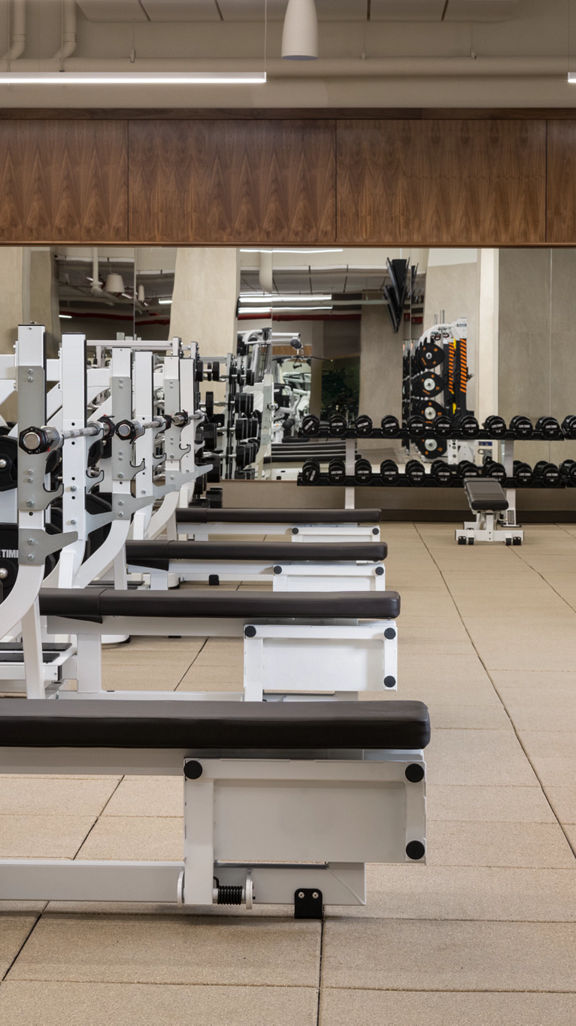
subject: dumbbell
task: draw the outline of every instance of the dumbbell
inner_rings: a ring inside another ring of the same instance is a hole
[[[468,460],[458,462],[456,471],[458,478],[462,480],[467,477],[476,477],[480,476],[480,468],[475,464]]]
[[[428,426],[425,418],[419,414],[415,414],[408,418],[407,424],[407,428],[410,434],[415,437],[423,437],[426,432]]]
[[[385,437],[397,437],[400,433],[400,425],[397,417],[393,415],[385,415],[381,421],[381,428],[382,432]]]
[[[361,437],[370,436],[373,429],[373,423],[372,418],[367,415],[359,415],[354,422],[354,428],[357,435]]]
[[[560,469],[561,478],[571,485],[576,485],[576,461],[570,459],[566,459],[561,464],[559,469]]]
[[[454,426],[457,432],[466,438],[474,438],[478,436],[480,430],[478,422],[475,416],[469,413],[463,413],[456,417]]]
[[[305,436],[310,437],[318,435],[320,430],[320,421],[318,417],[309,413],[302,419],[302,432]]]
[[[497,438],[504,437],[507,430],[506,422],[503,418],[497,415],[491,415],[484,420],[483,429],[489,434]]]
[[[237,419],[234,428],[236,440],[245,440],[251,438],[253,438],[258,435],[260,424],[258,418],[242,416]]]
[[[436,460],[431,465],[431,475],[437,485],[444,486],[452,482],[453,475],[453,469],[449,464],[441,460]]]
[[[347,421],[343,414],[334,414],[329,420],[329,433],[333,436],[342,436],[346,433],[347,427]]]
[[[345,481],[346,475],[345,460],[334,459],[329,462],[328,469],[328,476],[330,481],[334,483],[339,483]]]
[[[372,476],[372,468],[370,462],[364,458],[360,458],[356,460],[354,471],[354,477],[356,482],[361,483],[365,483],[371,480]]]
[[[534,478],[542,483],[545,487],[554,487],[560,482],[560,471],[557,465],[541,459],[533,468]]]
[[[535,431],[547,439],[553,439],[562,438],[562,431],[558,422],[557,419],[551,416],[542,416],[537,421],[535,427]]]
[[[501,483],[506,480],[506,471],[504,467],[501,463],[489,459],[482,465],[482,476],[494,478]]]
[[[236,413],[249,416],[253,413],[254,405],[254,394],[244,392],[235,394],[235,407]]]
[[[562,422],[561,428],[566,438],[576,438],[576,415],[571,414],[566,416]]]
[[[417,460],[409,460],[406,465],[405,474],[410,485],[418,485],[423,483],[426,476],[426,472],[422,463]]]
[[[515,438],[528,438],[532,436],[534,428],[530,419],[523,415],[515,415],[510,422],[509,428]]]
[[[302,467],[301,476],[304,483],[309,484],[315,483],[319,480],[320,474],[320,465],[318,461],[312,460],[306,460]]]
[[[433,425],[435,433],[443,437],[450,435],[453,426],[452,424],[452,420],[448,413],[442,413],[436,419]]]
[[[398,481],[399,473],[399,469],[396,463],[392,459],[382,460],[380,467],[380,474],[385,484],[394,484]]]
[[[513,475],[515,483],[525,486],[529,484],[532,481],[533,473],[531,466],[525,462],[519,461],[514,461],[513,470]]]

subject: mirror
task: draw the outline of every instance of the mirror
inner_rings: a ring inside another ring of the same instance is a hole
[[[34,320],[46,324],[54,353],[64,329],[106,339],[122,336],[165,339],[174,335],[199,342],[207,371],[201,390],[217,416],[227,409],[226,355],[237,353],[237,339],[244,340],[243,370],[250,372],[242,387],[254,392],[254,408],[260,416],[270,413],[257,460],[256,476],[271,479],[294,479],[302,461],[302,445],[296,445],[304,417],[311,413],[324,420],[338,413],[350,420],[367,413],[378,426],[384,413],[406,419],[419,403],[446,403],[436,383],[425,393],[422,362],[411,363],[423,335],[445,324],[465,342],[465,406],[482,421],[490,414],[563,417],[574,412],[573,327],[576,303],[572,283],[576,266],[576,249],[378,248],[200,248],[39,246],[2,248],[4,292],[0,329],[0,348],[10,352],[19,322]],[[562,460],[567,450],[553,442],[533,442],[525,452],[519,442],[517,458]],[[397,441],[366,440],[361,447],[371,459],[407,457]],[[239,475],[233,459],[224,465],[225,474]],[[210,372],[215,361],[221,361],[217,378]],[[250,463],[240,476],[250,477]],[[265,377],[267,394],[259,387]]]

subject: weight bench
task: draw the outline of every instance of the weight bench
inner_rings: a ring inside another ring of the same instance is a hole
[[[343,510],[327,509],[287,509],[263,508],[255,509],[190,507],[176,511],[176,525],[178,536],[203,541],[235,535],[273,535],[300,542],[314,541],[319,542],[374,542],[380,540],[381,509],[347,509]]]
[[[384,543],[310,543],[304,546],[295,546],[289,542],[216,542],[145,540],[126,542],[126,561],[129,572],[149,574],[152,590],[166,590],[169,586],[169,573],[182,580],[214,585],[222,581],[271,580],[276,591],[316,591],[385,590],[385,560],[388,546]]]
[[[119,590],[96,586],[85,589],[45,589],[39,595],[39,614],[47,617],[48,636],[76,634],[78,693],[61,691],[61,697],[109,697],[166,698],[166,692],[148,691],[105,693],[101,683],[101,635],[146,635],[202,637],[244,637],[244,669],[243,692],[221,696],[260,702],[264,696],[282,698],[301,692],[300,698],[331,695],[342,699],[356,697],[361,690],[394,690],[397,685],[397,618],[400,611],[400,596],[395,592],[220,592],[215,589],[180,591]],[[28,697],[43,697],[45,691],[28,688]],[[191,698],[190,693],[172,692],[171,698]],[[214,698],[209,692],[198,697]]]
[[[184,777],[184,820],[183,859],[173,862],[137,862],[52,859],[0,859],[0,900],[174,902],[187,906],[291,904],[297,917],[322,918],[323,905],[365,905],[365,863],[425,862],[425,766],[423,751],[431,736],[427,706],[415,701],[348,703],[260,704],[104,702],[72,703],[0,699],[0,774],[164,774]]]
[[[464,523],[463,529],[456,529],[455,536],[458,543],[464,546],[467,542],[471,546],[475,541],[486,542],[503,542],[507,545],[521,545],[523,538],[522,528],[501,526],[497,522],[498,515],[508,510],[509,504],[504,490],[499,482],[493,478],[469,478],[464,479],[464,490],[470,509],[475,515],[474,521]]]

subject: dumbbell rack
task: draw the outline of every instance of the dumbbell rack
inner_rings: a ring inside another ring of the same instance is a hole
[[[538,441],[551,442],[570,440],[564,435],[557,438],[549,438],[535,431],[530,437],[520,438],[508,431],[502,436],[484,432],[476,437],[471,437],[456,431],[440,436],[429,430],[425,435],[415,435],[406,428],[401,428],[393,435],[385,434],[380,428],[373,428],[370,432],[359,434],[352,428],[348,428],[344,433],[336,434],[322,428],[312,436],[300,436],[324,439],[343,439],[346,444],[345,479],[337,482],[330,480],[327,473],[321,474],[317,480],[311,483],[304,481],[298,474],[297,485],[304,487],[345,487],[345,509],[354,508],[355,487],[374,487],[449,488],[462,487],[462,482],[456,478],[446,483],[439,483],[428,474],[421,482],[413,482],[404,474],[399,474],[394,482],[385,482],[377,472],[366,482],[358,482],[354,476],[356,445],[358,439],[374,439],[409,442],[429,438],[442,438],[449,441],[463,441],[480,444],[485,441],[497,441],[500,445],[500,461],[508,475],[502,483],[509,506],[508,510],[502,513],[500,521],[504,527],[517,527],[516,516],[516,489],[545,487],[534,481],[524,486],[515,481],[513,476],[514,446],[515,441]],[[559,482],[554,488],[574,487],[567,482]]]

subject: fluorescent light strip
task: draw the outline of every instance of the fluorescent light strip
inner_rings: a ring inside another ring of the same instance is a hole
[[[68,314],[64,314],[60,313],[59,315],[59,319],[72,319],[73,315]]]
[[[158,301],[159,305],[171,305],[173,301],[172,298],[159,298]]]
[[[569,72],[568,75],[568,83],[571,84],[576,84],[576,72]]]
[[[216,72],[64,72],[0,72],[0,84],[5,85],[136,85],[157,84],[176,85],[203,84],[211,85],[218,84],[265,84],[267,79],[266,72],[232,72],[228,73]]]
[[[256,304],[261,303],[271,305],[278,303],[288,303],[297,304],[309,302],[319,303],[318,302],[332,301],[332,295],[325,294],[311,295],[285,295],[255,294],[245,293],[240,295],[240,303],[247,303]]]
[[[342,248],[306,248],[302,249],[296,248],[276,248],[272,249],[268,248],[263,249],[257,248],[241,248],[240,253],[260,253],[283,254],[307,254],[340,253],[344,251]]]
[[[257,307],[242,307],[238,312],[239,317],[247,314],[260,314],[265,315],[292,313],[307,313],[311,311],[326,310],[331,310],[334,308],[330,305],[323,305],[319,306],[289,307],[278,308],[274,312],[271,308]]]

